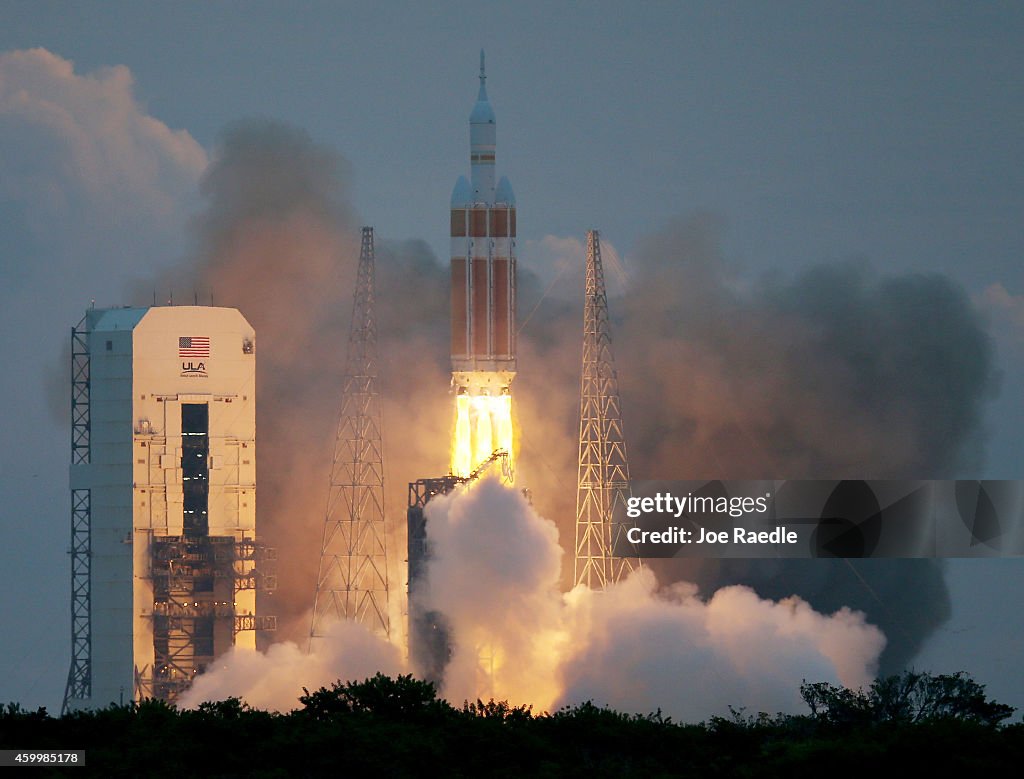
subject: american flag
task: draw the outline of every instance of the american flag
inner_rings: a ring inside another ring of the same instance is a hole
[[[198,358],[203,357],[208,358],[210,355],[210,337],[179,337],[179,358]]]

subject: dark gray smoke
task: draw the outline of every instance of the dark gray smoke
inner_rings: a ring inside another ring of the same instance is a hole
[[[633,478],[682,479],[944,478],[973,475],[980,464],[982,407],[994,390],[993,347],[963,288],[940,274],[879,276],[863,261],[817,266],[791,278],[772,276],[750,280],[722,259],[717,222],[706,216],[677,221],[637,247],[626,295],[611,301],[616,355]],[[772,599],[797,594],[825,613],[846,605],[865,611],[889,638],[881,669],[889,673],[912,658],[929,634],[949,617],[950,605],[940,563],[929,561],[655,561],[650,561],[661,582],[683,579],[696,581],[706,595],[727,584],[741,583]],[[571,386],[579,359],[578,314],[557,304],[531,322],[534,357],[549,366],[570,365],[556,380]],[[575,405],[566,401],[558,410],[567,439],[575,434]],[[567,499],[549,516],[571,516],[573,507]],[[570,523],[562,523],[562,534],[573,531]]]
[[[731,477],[800,478],[950,478],[979,467],[982,402],[991,394],[993,376],[991,343],[963,288],[939,273],[879,277],[862,261],[811,268],[793,279],[767,278],[748,286],[720,260],[713,228],[701,220],[677,223],[640,246],[635,282],[624,302],[625,319],[620,338],[624,359],[633,364],[624,374],[623,390],[636,413],[631,434],[646,471],[664,462],[683,465],[697,478],[727,470]],[[660,404],[667,404],[674,425],[667,429],[641,410]]]
[[[278,615],[281,628],[277,637],[302,641],[308,633],[346,354],[359,241],[359,225],[349,198],[349,164],[334,152],[313,142],[302,130],[276,122],[248,121],[229,127],[201,184],[208,206],[197,222],[198,244],[190,282],[219,305],[239,307],[257,331],[258,510],[260,535],[277,549],[281,560],[278,592],[260,608]],[[450,411],[445,345],[448,314],[447,276],[422,242],[386,242],[376,239],[380,370],[384,409],[386,504],[395,531],[391,540],[392,592],[403,590],[404,574],[397,563],[405,558],[404,515],[407,482],[420,476],[446,473]],[[400,628],[402,603],[391,604],[392,622]]]
[[[261,609],[278,615],[282,625],[281,637],[300,638],[302,614],[309,608],[316,577],[317,554],[325,497],[333,429],[336,419],[350,301],[345,299],[354,277],[357,226],[347,192],[348,166],[339,156],[313,143],[301,130],[271,122],[246,122],[229,127],[200,186],[209,206],[198,220],[199,247],[194,265],[201,289],[209,289],[215,304],[240,308],[257,333],[258,524],[261,536],[277,549],[282,562],[279,591]]]

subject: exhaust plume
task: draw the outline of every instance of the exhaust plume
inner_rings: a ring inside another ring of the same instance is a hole
[[[855,687],[870,683],[885,639],[879,630],[866,622],[863,614],[842,607],[830,616],[816,612],[797,596],[777,602],[763,600],[747,587],[725,587],[705,602],[692,584],[680,583],[659,591],[650,569],[637,570],[627,580],[596,593],[581,585],[563,596],[559,588],[559,564],[562,553],[555,524],[537,515],[521,494],[489,478],[467,490],[433,500],[427,507],[427,533],[434,555],[428,564],[426,606],[443,612],[451,628],[453,651],[442,690],[452,702],[491,696],[548,709],[589,700],[621,710],[645,713],[659,708],[671,716],[692,721],[727,712],[727,705],[744,705],[759,711],[796,711],[799,706],[799,685],[804,678],[823,679]]]
[[[660,591],[649,568],[634,572],[629,579],[596,593],[583,586],[563,595],[559,587],[562,552],[555,524],[535,513],[522,495],[491,477],[427,504],[427,535],[434,554],[427,567],[425,606],[442,611],[451,628],[452,654],[441,691],[452,704],[491,698],[534,706],[539,712],[589,700],[624,711],[646,713],[657,708],[678,719],[697,722],[737,704],[760,711],[797,711],[800,681],[808,678],[857,687],[871,682],[885,638],[858,613],[843,607],[830,616],[818,613],[796,596],[777,602],[763,600],[747,587],[723,587],[708,601],[699,598],[695,585],[680,583]],[[256,707],[286,711],[294,708],[303,687],[314,689],[337,680],[361,680],[377,672],[402,673],[397,648],[355,623],[336,623],[308,655],[292,642],[278,643],[263,652],[233,650],[199,678],[179,702],[185,707],[237,695]]]

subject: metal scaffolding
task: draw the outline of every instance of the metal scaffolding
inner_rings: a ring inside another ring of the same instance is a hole
[[[639,561],[633,557],[619,557],[614,553],[625,548],[625,539],[618,538],[623,528],[614,523],[613,515],[617,506],[625,503],[630,494],[628,461],[622,423],[620,399],[612,349],[607,298],[598,230],[587,231],[587,244],[580,408],[580,424],[574,582],[599,590],[627,575]]]
[[[75,489],[73,480],[71,494],[71,660],[62,706],[62,713],[67,712],[71,699],[85,700],[91,696],[91,493],[88,489]],[[87,314],[71,332],[72,353],[71,364],[72,398],[71,459],[72,466],[89,464],[91,451],[89,326]]]
[[[377,377],[376,328],[374,309],[375,268],[373,227],[363,227],[339,423],[332,468],[309,643],[322,636],[329,623],[335,620],[356,621],[385,636],[390,637],[388,602],[388,569],[384,504],[382,425],[381,401],[376,387]]]
[[[237,539],[232,536],[153,536],[150,548],[150,575],[153,585],[153,603],[151,615],[153,621],[154,663],[152,668],[135,669],[134,700],[152,697],[173,701],[212,660],[233,644],[238,633],[245,630],[276,631],[276,617],[237,613],[236,602],[239,591],[253,589],[271,593],[276,587],[276,551],[252,539]]]

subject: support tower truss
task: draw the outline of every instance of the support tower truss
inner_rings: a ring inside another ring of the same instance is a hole
[[[346,619],[359,622],[385,637],[390,637],[388,603],[388,571],[384,501],[381,401],[376,388],[377,378],[376,329],[374,310],[375,280],[373,227],[363,227],[339,424],[333,460],[310,638],[321,638],[331,621]]]
[[[626,540],[617,538],[623,527],[614,525],[613,515],[618,504],[625,503],[630,494],[628,461],[622,423],[620,398],[612,348],[606,291],[598,230],[587,231],[587,242],[581,394],[574,582],[598,590],[625,577],[639,561],[630,557],[616,557],[613,550],[627,548]]]
[[[71,659],[61,713],[67,712],[72,699],[85,700],[91,695],[91,490],[78,488],[73,480],[71,494]],[[71,461],[73,466],[90,463],[90,357],[88,339],[88,317],[84,317],[71,332],[72,353],[71,364],[72,398]]]

